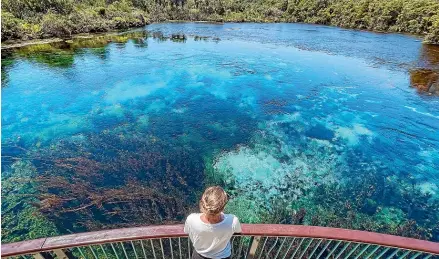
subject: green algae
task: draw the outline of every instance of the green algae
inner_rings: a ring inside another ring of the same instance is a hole
[[[2,217],[2,242],[6,243],[39,238],[58,235],[60,233],[57,229],[55,225],[42,214],[38,210],[33,204],[38,203],[37,190],[34,179],[37,175],[36,168],[26,161],[18,161],[12,165],[11,172],[2,172],[3,176],[2,183],[2,201],[1,205]]]
[[[9,73],[8,70],[12,67],[15,62],[15,60],[11,57],[9,55],[7,56],[2,56],[4,55],[2,52],[1,70],[1,82],[2,88],[6,86],[8,82],[9,77]]]

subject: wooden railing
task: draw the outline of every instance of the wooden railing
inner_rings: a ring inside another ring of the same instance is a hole
[[[253,224],[243,224],[242,233],[232,237],[232,258],[239,258],[325,258],[329,259],[348,258],[411,258],[409,259],[439,257],[439,243],[383,234],[361,231],[333,228],[289,225]],[[95,258],[117,259],[130,258],[178,259],[189,258],[193,250],[189,239],[183,231],[183,225],[168,225],[164,226],[151,226],[100,231],[67,235],[6,244],[1,245],[2,258]]]

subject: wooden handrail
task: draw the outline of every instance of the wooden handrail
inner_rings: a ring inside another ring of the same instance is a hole
[[[6,244],[2,244],[1,249],[2,257],[33,253],[58,249],[89,245],[145,239],[156,238],[165,238],[182,237],[187,236],[183,231],[183,225],[164,225],[160,226],[151,226],[106,230],[58,236]],[[318,238],[346,241],[371,244],[406,249],[435,254],[439,254],[439,243],[397,236],[364,231],[353,230],[312,226],[292,225],[266,224],[243,224],[241,235],[252,236],[290,236],[295,237]]]

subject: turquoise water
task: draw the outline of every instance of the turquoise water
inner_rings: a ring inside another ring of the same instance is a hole
[[[61,143],[71,143],[84,148],[78,156],[86,152],[111,157],[106,148],[89,148],[87,142],[98,136],[107,136],[108,143],[122,143],[124,138],[136,137],[146,150],[159,142],[164,155],[179,156],[180,152],[190,154],[184,158],[199,165],[197,177],[188,183],[187,192],[193,188],[198,192],[213,179],[219,180],[237,195],[262,204],[277,198],[293,202],[321,184],[346,182],[366,172],[411,181],[422,193],[439,194],[439,97],[423,94],[410,87],[410,71],[419,67],[437,69],[439,62],[429,57],[430,50],[415,37],[393,34],[381,34],[302,24],[153,24],[144,29],[150,32],[161,32],[165,36],[177,33],[186,35],[184,40],[176,41],[152,37],[120,43],[112,43],[100,48],[82,48],[69,52],[61,50],[44,54],[44,62],[32,56],[11,55],[3,58],[11,63],[2,69],[6,76],[2,89],[2,170],[10,173],[10,166],[18,161],[29,159],[40,168],[41,158],[35,160],[35,154],[44,154]],[[122,150],[136,154],[136,146],[114,146],[114,153]],[[60,65],[56,61],[64,58],[71,60]],[[181,175],[192,174],[181,168]],[[386,205],[398,208],[397,202]]]

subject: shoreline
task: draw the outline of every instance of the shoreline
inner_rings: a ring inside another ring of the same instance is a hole
[[[107,35],[117,35],[123,33],[132,31],[136,29],[143,28],[141,27],[133,27],[126,30],[120,31],[113,31],[94,33],[85,33],[75,34],[68,38],[47,38],[43,39],[21,40],[14,40],[2,42],[1,46],[1,50],[7,50],[19,48],[33,45],[46,44],[64,42],[77,39],[87,39],[100,36]]]
[[[439,46],[439,44],[428,43],[424,41],[424,35],[406,33],[402,32],[380,31],[365,30],[363,29],[348,28],[330,25],[316,24],[300,22],[262,22],[246,21],[242,22],[236,21],[206,21],[202,20],[198,21],[178,20],[167,20],[169,21],[158,22],[154,22],[143,26],[137,27],[131,27],[125,30],[114,30],[105,32],[89,33],[84,33],[74,34],[68,38],[46,38],[26,40],[7,40],[1,43],[1,50],[9,50],[33,45],[54,43],[63,42],[70,40],[85,38],[91,38],[104,35],[115,35],[124,33],[143,28],[151,24],[160,23],[203,23],[210,24],[223,25],[229,23],[249,23],[268,24],[273,23],[298,24],[302,24],[318,26],[322,26],[333,27],[341,29],[382,34],[396,34],[408,36],[416,38],[424,44]]]

